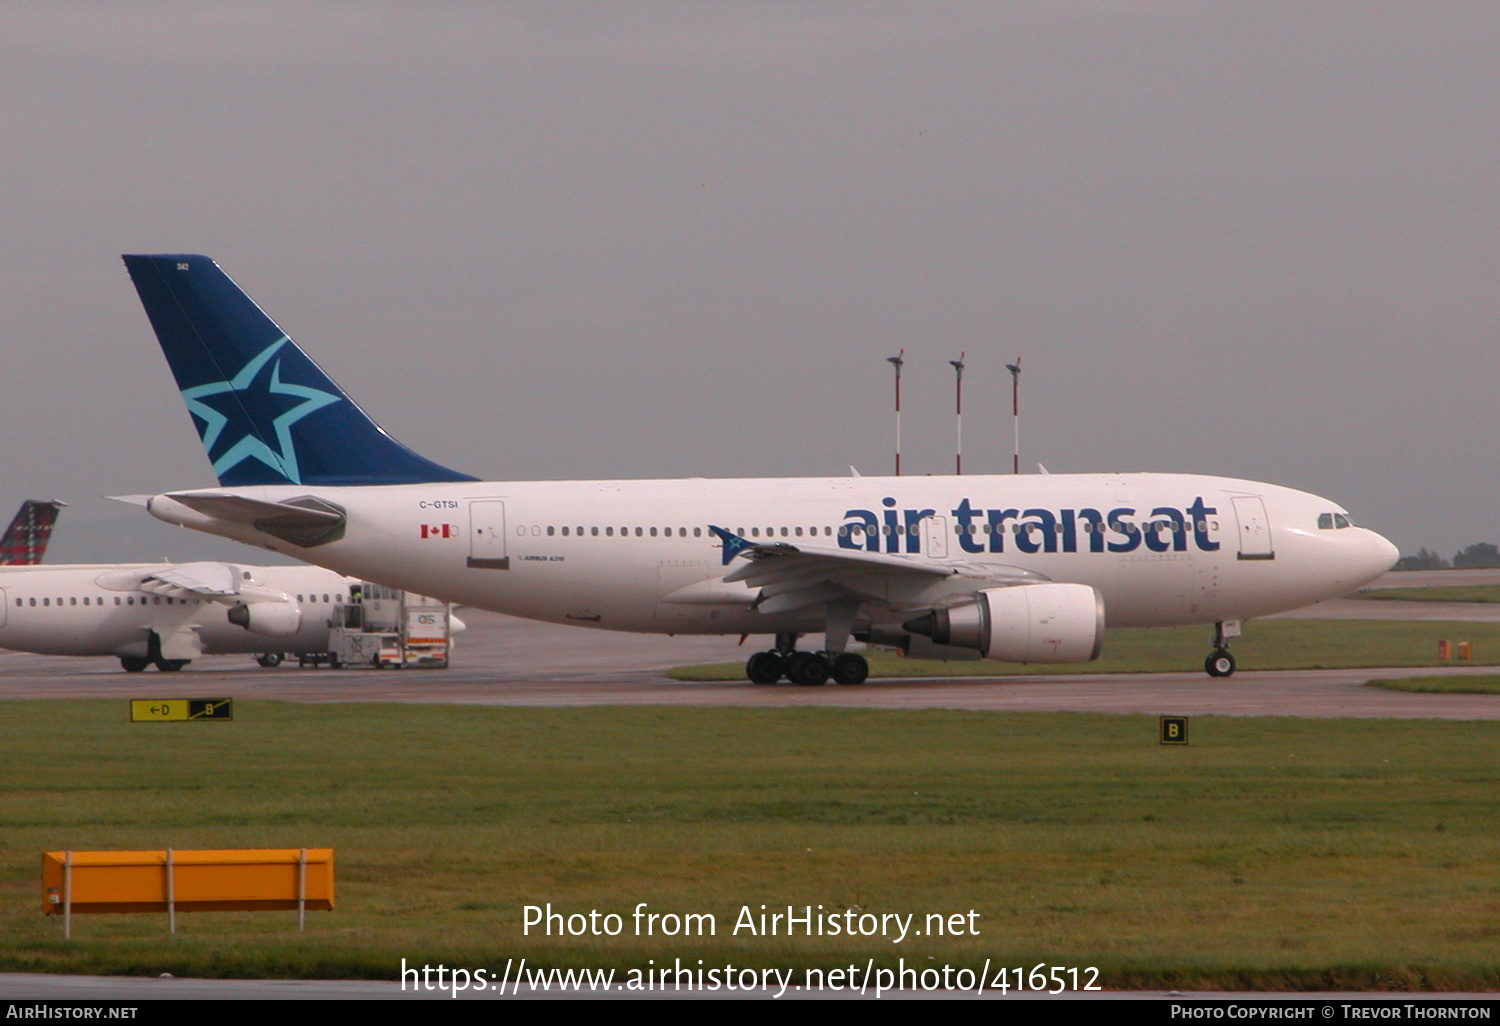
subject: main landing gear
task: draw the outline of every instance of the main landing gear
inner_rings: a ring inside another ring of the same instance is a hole
[[[1235,672],[1236,662],[1229,650],[1229,638],[1234,636],[1226,631],[1224,622],[1218,622],[1215,626],[1214,649],[1205,660],[1204,667],[1209,676],[1217,678],[1227,678]]]
[[[129,673],[141,673],[150,665],[155,665],[160,672],[179,672],[190,660],[169,660],[158,658],[153,659],[145,657],[131,656],[120,656],[120,662],[123,670]]]
[[[776,635],[777,649],[755,653],[746,662],[746,675],[753,684],[775,684],[784,676],[792,683],[804,686],[819,686],[832,679],[835,683],[847,685],[861,684],[867,679],[869,670],[867,660],[858,653],[807,652],[795,650],[796,634],[785,633]]]

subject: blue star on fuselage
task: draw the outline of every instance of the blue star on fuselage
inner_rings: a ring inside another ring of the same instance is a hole
[[[189,411],[202,422],[201,437],[218,477],[247,459],[256,459],[292,483],[302,483],[295,445],[290,434],[292,426],[313,412],[340,400],[341,395],[281,381],[281,360],[272,358],[291,340],[284,335],[251,360],[230,380],[195,386],[181,392]],[[264,414],[280,408],[284,410],[269,421],[278,449],[273,449],[261,436],[256,427],[258,411],[264,423]],[[225,430],[232,420],[239,421],[237,438]],[[204,400],[218,399],[218,408]],[[215,456],[221,440],[226,446]]]

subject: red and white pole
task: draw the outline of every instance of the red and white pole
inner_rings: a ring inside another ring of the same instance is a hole
[[[896,433],[895,456],[895,476],[901,476],[901,375],[904,362],[904,348],[901,348],[895,357],[886,358],[893,365],[895,373],[895,417]]]
[[[1021,357],[1017,356],[1016,363],[1007,365],[1007,369],[1011,372],[1013,381],[1013,474],[1019,474],[1019,411],[1018,394]]]
[[[955,471],[956,475],[962,476],[962,379],[966,352],[961,352],[959,359],[949,361],[956,371],[956,399],[955,403],[956,421],[956,450]]]

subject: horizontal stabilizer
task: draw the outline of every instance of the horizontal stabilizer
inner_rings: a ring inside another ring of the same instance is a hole
[[[318,507],[297,504],[307,500],[293,500],[286,502],[267,501],[231,494],[173,493],[167,497],[199,512],[217,519],[231,522],[252,524],[273,518],[288,526],[328,526],[342,521],[345,515],[332,504],[323,503]]]
[[[346,523],[346,512],[337,505],[314,496],[302,496],[278,502],[225,493],[172,493],[164,497],[216,520],[250,525],[258,530],[302,547],[310,547],[336,540],[343,536]]]

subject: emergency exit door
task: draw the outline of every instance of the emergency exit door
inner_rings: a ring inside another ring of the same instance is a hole
[[[469,530],[470,550],[466,564],[472,568],[496,569],[509,570],[504,500],[486,500],[469,501]]]

